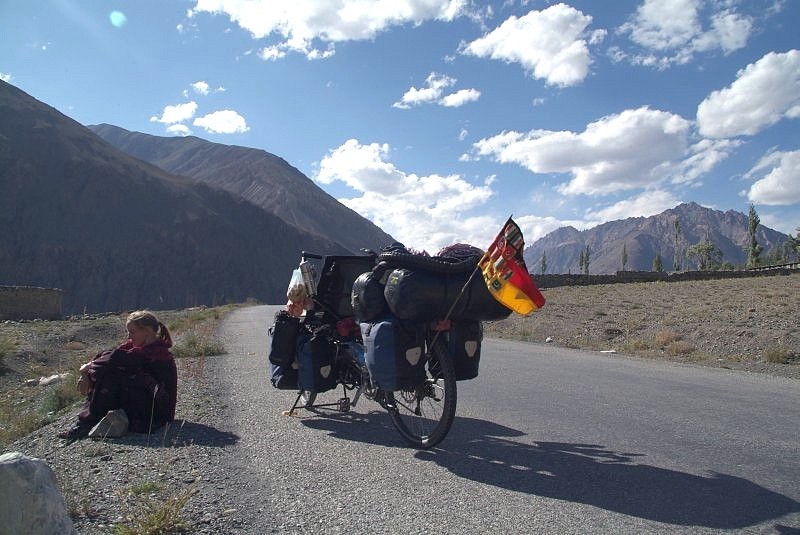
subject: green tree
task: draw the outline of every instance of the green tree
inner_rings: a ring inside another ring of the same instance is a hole
[[[681,228],[679,220],[676,218],[674,221],[674,226],[675,246],[673,260],[673,271],[679,271],[681,268],[680,259],[682,255],[681,253],[680,242]]]
[[[778,265],[790,262],[793,248],[790,241],[784,241],[775,247],[770,254],[766,255],[765,261],[767,265]]]
[[[583,254],[583,260],[584,274],[587,275],[589,274],[590,256],[591,258],[589,245],[587,244],[585,248],[585,250]]]
[[[750,204],[748,219],[748,228],[749,240],[748,255],[746,267],[749,268],[754,268],[762,265],[761,255],[763,248],[758,242],[756,236],[757,227],[760,223],[760,219],[756,212],[753,203]]]
[[[662,272],[663,270],[663,263],[662,258],[660,254],[656,254],[652,266],[652,271],[657,272]]]
[[[585,256],[584,251],[582,248],[579,255],[579,273],[583,273],[585,268]]]
[[[622,261],[622,271],[626,271],[626,266],[628,262],[628,256],[627,251],[626,244],[623,244]]]
[[[547,264],[546,252],[543,252],[541,259],[541,273],[543,276],[546,272],[548,267]]]
[[[793,250],[793,255],[795,259],[800,259],[800,227],[796,228],[797,233],[796,237],[792,237],[789,233],[789,243]]]
[[[722,264],[722,252],[711,242],[707,239],[691,246],[687,250],[687,257],[693,260],[697,265],[699,270],[717,270]]]

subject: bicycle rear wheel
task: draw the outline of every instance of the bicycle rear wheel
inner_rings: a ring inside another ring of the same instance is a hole
[[[413,446],[423,449],[431,448],[441,442],[450,430],[455,416],[457,398],[455,372],[453,362],[445,350],[441,340],[432,347],[426,366],[426,381],[414,389],[386,393],[386,407],[393,423],[402,437]]]

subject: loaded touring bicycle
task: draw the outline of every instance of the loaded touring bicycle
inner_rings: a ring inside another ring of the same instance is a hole
[[[472,246],[457,245],[448,252],[453,256],[428,257],[397,251],[350,256],[321,256],[302,251],[300,266],[294,270],[287,294],[291,303],[305,310],[304,314],[290,315],[287,310],[279,310],[270,329],[269,358],[272,384],[277,388],[296,391],[297,395],[288,415],[302,409],[327,409],[348,412],[363,396],[377,403],[386,410],[399,433],[408,443],[418,448],[431,448],[444,439],[454,421],[457,401],[457,381],[477,378],[482,338],[482,322],[506,318],[512,311],[492,296],[478,266],[489,257]],[[320,394],[339,389],[341,397],[324,403]]]

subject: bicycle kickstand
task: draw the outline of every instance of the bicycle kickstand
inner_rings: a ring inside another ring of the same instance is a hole
[[[297,406],[299,402],[302,395],[302,392],[298,393],[298,394],[296,399],[290,410],[286,411],[283,411],[283,415],[289,416],[293,416],[295,412]]]

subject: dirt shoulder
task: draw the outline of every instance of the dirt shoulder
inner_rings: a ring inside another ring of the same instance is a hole
[[[543,290],[547,303],[544,308],[525,318],[514,315],[505,320],[485,325],[486,336],[505,337],[572,348],[625,354],[648,358],[695,363],[700,365],[744,370],[800,379],[800,273],[790,275],[721,280],[614,284],[574,287],[561,287]]]

